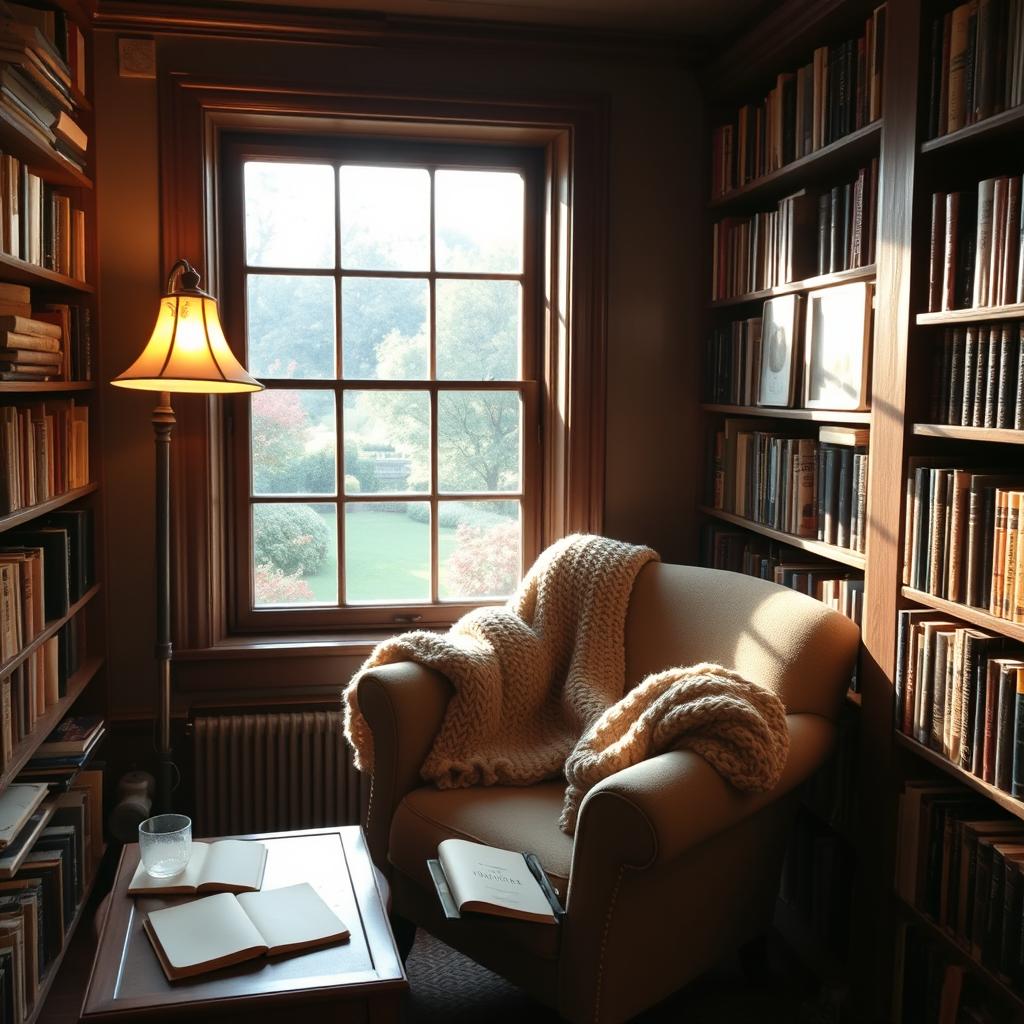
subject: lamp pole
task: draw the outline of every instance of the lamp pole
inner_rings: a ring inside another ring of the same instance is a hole
[[[157,809],[161,814],[171,811],[171,796],[174,785],[175,770],[171,740],[171,659],[173,651],[170,617],[171,592],[170,587],[170,452],[171,434],[176,422],[169,391],[163,391],[152,415],[154,432],[156,475],[156,558],[157,590],[156,655],[158,670],[158,738]]]

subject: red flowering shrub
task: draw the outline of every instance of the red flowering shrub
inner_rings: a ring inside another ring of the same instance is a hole
[[[520,579],[520,527],[518,521],[511,520],[487,527],[479,527],[460,524],[456,530],[456,546],[447,563],[447,590],[453,596],[476,597],[508,596],[513,592]]]
[[[287,574],[270,564],[265,563],[256,566],[254,580],[256,604],[261,605],[286,604],[308,604],[313,602],[315,596],[309,584],[301,578],[299,571]]]

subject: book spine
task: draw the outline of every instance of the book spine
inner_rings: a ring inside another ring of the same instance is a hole
[[[1024,797],[1024,668],[1016,668],[1016,684],[1014,730],[1014,750],[1012,770],[1012,784],[1011,791],[1013,796],[1019,798]]]
[[[943,283],[945,278],[946,216],[947,196],[943,193],[934,193],[932,197],[928,305],[929,312],[942,309],[943,293]]]

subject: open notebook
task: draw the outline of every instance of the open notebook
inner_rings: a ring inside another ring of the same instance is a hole
[[[254,892],[261,888],[267,857],[267,848],[262,842],[250,840],[221,840],[214,843],[193,842],[191,856],[185,869],[176,875],[164,878],[150,877],[140,861],[129,887],[129,895],[163,895],[196,894],[210,892]]]
[[[257,957],[284,954],[344,941],[349,937],[349,930],[307,882],[279,889],[237,895],[224,893],[150,913],[144,919],[144,926],[169,982],[240,963]]]

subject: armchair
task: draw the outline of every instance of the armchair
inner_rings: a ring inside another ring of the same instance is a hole
[[[443,675],[408,662],[381,667],[364,674],[358,689],[359,706],[374,735],[375,763],[365,827],[373,860],[391,879],[393,910],[528,991],[572,1022],[622,1022],[662,999],[766,928],[772,917],[787,834],[795,812],[797,787],[823,762],[834,740],[838,715],[856,655],[859,631],[846,617],[784,587],[734,573],[653,562],[642,569],[632,590],[625,632],[627,686],[672,665],[715,661],[774,690],[786,706],[791,748],[781,781],[772,792],[746,795],[732,788],[698,754],[676,749],[619,772],[594,787],[583,801],[574,838],[557,828],[565,783],[443,790],[423,785],[418,772],[443,718],[451,687]],[[561,927],[484,917],[448,922],[441,913],[426,866],[442,839],[453,836],[536,853],[568,910]]]

